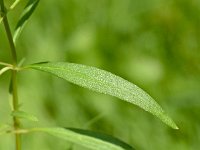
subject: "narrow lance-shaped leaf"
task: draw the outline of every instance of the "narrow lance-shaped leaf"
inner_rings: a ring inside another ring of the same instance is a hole
[[[71,128],[33,128],[35,129],[30,129],[30,131],[35,131],[44,132],[59,138],[66,140],[75,144],[80,145],[84,147],[88,148],[92,150],[134,150],[134,148],[118,139],[111,136],[100,133],[95,132],[86,130]]]
[[[179,129],[178,128],[171,118],[165,113],[155,100],[140,88],[137,86],[124,79],[109,72],[93,67],[78,64],[63,62],[57,62],[53,63],[42,63],[34,64],[27,67],[47,72],[57,76],[66,80],[73,83],[97,92],[107,94],[121,99],[136,105],[151,113],[159,118],[165,123],[171,127],[175,129]]]
[[[39,2],[39,0],[29,0],[25,8],[24,9],[24,10],[19,21],[18,22],[16,28],[15,26],[15,30],[13,38],[14,43],[16,43],[16,41],[21,32],[25,25],[28,20],[34,11]]]

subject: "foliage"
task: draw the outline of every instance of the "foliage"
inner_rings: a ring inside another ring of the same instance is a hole
[[[95,2],[70,0],[55,2],[51,1],[45,2],[44,0],[30,22],[17,43],[18,57],[23,58],[25,53],[27,58],[27,63],[50,60],[60,60],[86,64],[92,66],[96,66],[116,73],[131,81],[133,81],[154,95],[168,112],[172,114],[179,124],[181,129],[179,132],[171,131],[155,121],[151,121],[151,116],[146,116],[146,114],[135,109],[125,103],[118,101],[112,101],[113,98],[88,92],[46,75],[24,71],[19,73],[20,89],[20,101],[25,105],[22,109],[37,115],[42,124],[46,124],[50,126],[77,126],[81,128],[88,121],[102,112],[106,113],[103,117],[98,120],[88,128],[105,132],[120,137],[138,149],[185,149],[198,149],[199,131],[198,111],[199,83],[199,51],[197,42],[198,36],[198,15],[197,17],[199,4],[185,1],[164,2],[153,1],[150,3],[145,0],[139,3],[132,1],[107,1]],[[29,138],[29,144],[24,144],[25,150],[31,147],[34,149],[33,145],[37,145],[43,149],[56,149],[55,144],[51,144],[51,137],[42,137],[36,141],[28,135],[22,135]],[[6,51],[6,41],[1,35],[0,47],[0,59],[4,61],[10,61],[9,56]],[[8,80],[8,76],[1,76],[2,92],[2,99],[1,106],[7,108],[6,104],[5,87]],[[11,114],[2,111],[2,123],[7,121],[4,114]],[[9,18],[17,18],[13,8],[14,13],[10,12]],[[0,149],[10,149],[1,142]],[[32,127],[34,123],[29,123],[22,120],[22,123]],[[66,143],[60,142],[60,146],[66,147]],[[22,9],[21,5],[17,5],[17,9]],[[80,147],[73,146],[75,150]],[[3,70],[10,70],[9,67]],[[150,141],[145,143],[141,141]],[[19,3],[23,4],[23,0]],[[0,29],[0,36],[2,32]]]

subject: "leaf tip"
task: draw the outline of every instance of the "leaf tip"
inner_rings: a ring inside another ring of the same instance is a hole
[[[161,120],[166,124],[173,129],[174,129],[178,130],[179,128],[176,124],[167,114],[163,112],[163,113],[160,117]]]
[[[175,123],[175,127],[172,129],[179,130],[179,128]]]

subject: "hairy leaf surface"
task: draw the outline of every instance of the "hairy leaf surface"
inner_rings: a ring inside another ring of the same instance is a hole
[[[179,129],[178,128],[171,118],[167,115],[154,99],[145,92],[142,89],[126,80],[109,72],[97,68],[84,65],[64,62],[57,62],[53,63],[41,63],[30,65],[29,68],[31,68],[47,72],[64,79],[70,82],[97,92],[106,94],[119,98],[128,102],[136,105],[151,113],[159,118],[165,123],[171,127],[175,129]]]

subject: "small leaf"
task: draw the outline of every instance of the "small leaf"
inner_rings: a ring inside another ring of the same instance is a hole
[[[24,9],[24,10],[19,21],[18,22],[16,27],[15,30],[13,38],[14,43],[16,43],[16,41],[22,30],[25,25],[30,17],[34,11],[39,2],[39,0],[29,0],[25,8]]]
[[[15,8],[19,3],[21,0],[15,0],[13,4],[11,5],[9,10],[11,10]]]
[[[93,67],[78,64],[63,62],[59,62],[55,63],[34,64],[27,67],[47,72],[64,79],[70,82],[97,92],[107,94],[121,99],[136,105],[151,113],[159,118],[165,123],[171,127],[175,129],[179,129],[178,128],[171,118],[165,113],[155,100],[140,88],[124,79],[109,72]]]
[[[38,121],[37,117],[36,117],[33,115],[23,111],[13,111],[11,115],[15,117],[22,118],[23,119],[27,119],[28,120],[37,122]]]
[[[135,150],[131,146],[123,142],[118,139],[111,136],[100,133],[95,132],[86,130],[70,128],[35,128],[30,130],[31,131],[37,131],[44,132],[57,137],[68,141],[82,146],[88,148],[92,150]]]

